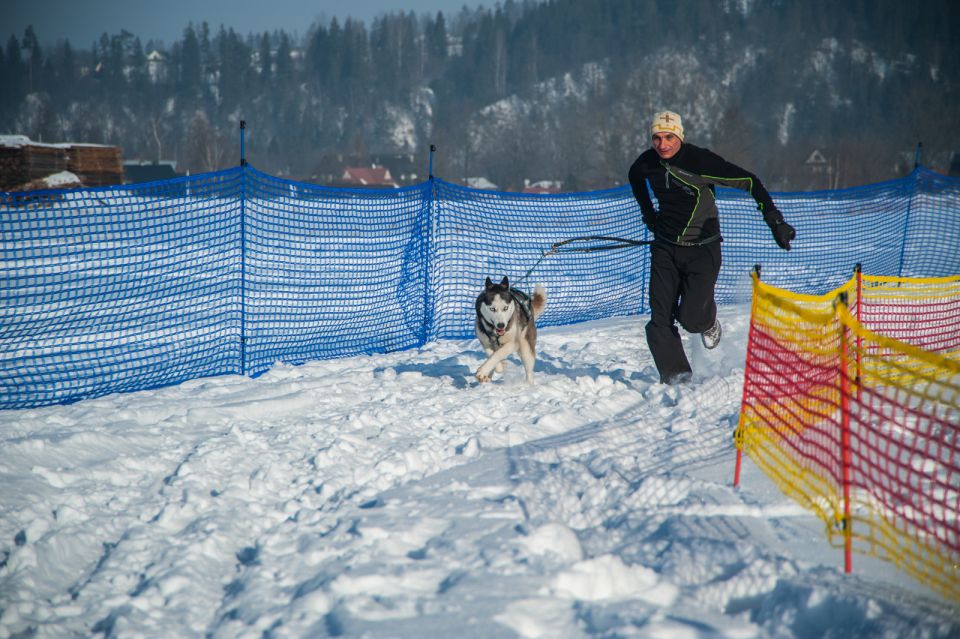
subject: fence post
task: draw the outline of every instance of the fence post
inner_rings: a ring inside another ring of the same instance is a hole
[[[426,227],[423,259],[425,266],[423,298],[423,307],[425,313],[421,338],[422,345],[426,343],[433,337],[436,322],[434,280],[435,257],[432,250],[433,245],[436,240],[437,228],[438,202],[436,181],[433,172],[433,162],[436,145],[432,143],[429,145],[428,176],[429,186]]]
[[[245,121],[241,119],[240,124],[240,337],[241,375],[247,375],[246,330],[246,223],[245,207],[247,162],[245,156],[244,142],[245,134]]]
[[[240,119],[240,166],[246,166],[245,151],[245,121]]]
[[[862,286],[862,263],[858,262],[855,266],[856,286],[856,303],[854,316],[858,323],[862,325],[863,284]],[[855,355],[856,369],[856,375],[855,380],[858,402],[860,398],[862,370],[862,336],[858,333],[856,339],[856,351]]]
[[[922,163],[922,140],[917,145],[915,152],[915,157],[914,170],[915,170],[922,166],[921,161]]]
[[[897,276],[904,277],[904,263],[908,240],[908,234],[915,200],[918,198],[919,184],[919,174],[916,166],[912,174],[904,178],[904,183],[909,183],[910,192],[908,198],[900,240],[900,248],[899,265]],[[919,164],[919,158],[921,151],[922,143],[918,143],[917,152],[917,161]]]
[[[852,572],[852,522],[850,502],[851,463],[850,424],[850,394],[848,370],[849,361],[848,342],[848,329],[845,322],[837,315],[840,326],[840,364],[841,418],[841,446],[843,505],[844,512],[843,519],[843,526],[845,553],[845,573]],[[839,294],[835,307],[842,306],[848,309],[848,297],[846,292]]]
[[[761,264],[755,264],[752,276],[753,288],[750,323],[748,329],[747,360],[749,363],[749,355],[751,352],[751,343],[753,335],[752,325],[756,312],[757,297],[756,292],[756,283],[760,278]],[[742,426],[738,424],[734,437],[737,451],[736,452],[735,474],[733,483],[734,487],[738,487],[739,485],[742,462],[742,434],[741,430]],[[741,416],[743,413],[744,407],[746,399],[747,377],[748,372],[745,365],[745,375],[741,401]]]

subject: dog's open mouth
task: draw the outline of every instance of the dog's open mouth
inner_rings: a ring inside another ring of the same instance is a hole
[[[496,326],[495,331],[498,336],[501,336],[505,334],[506,330],[505,328],[501,328],[497,327]]]

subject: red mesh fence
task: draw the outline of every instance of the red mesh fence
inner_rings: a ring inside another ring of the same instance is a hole
[[[960,599],[960,278],[855,278],[825,296],[806,296],[768,286],[756,277],[740,424],[737,433],[738,450],[746,452],[785,492],[813,511],[825,522],[829,542],[846,547],[846,570],[852,569],[852,550],[887,559],[948,598]]]

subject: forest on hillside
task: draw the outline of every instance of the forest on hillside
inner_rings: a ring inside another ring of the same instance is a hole
[[[173,43],[144,42],[134,33],[104,34],[94,43],[47,42],[31,27],[8,38],[0,53],[0,134],[24,134],[37,141],[103,143],[121,146],[126,159],[175,160],[181,172],[207,172],[239,163],[239,122],[246,121],[246,159],[263,172],[325,184],[345,160],[406,157],[425,177],[429,144],[437,145],[434,174],[452,181],[482,175],[506,190],[519,188],[525,180],[562,180],[565,190],[590,190],[622,184],[631,160],[648,145],[648,123],[653,111],[668,107],[684,115],[688,141],[711,148],[761,175],[774,190],[801,190],[852,186],[894,178],[912,169],[918,143],[923,142],[923,164],[947,173],[960,152],[960,118],[956,118],[960,71],[960,4],[939,0],[918,5],[897,0],[723,1],[673,0],[508,0],[495,6],[428,15],[393,12],[367,23],[349,20],[313,24],[299,40],[284,31],[242,34],[222,25],[185,24],[182,37]]]

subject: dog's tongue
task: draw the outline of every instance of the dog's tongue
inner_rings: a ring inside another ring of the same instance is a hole
[[[505,332],[505,328],[496,328],[495,331],[497,334],[498,335],[502,336]]]

